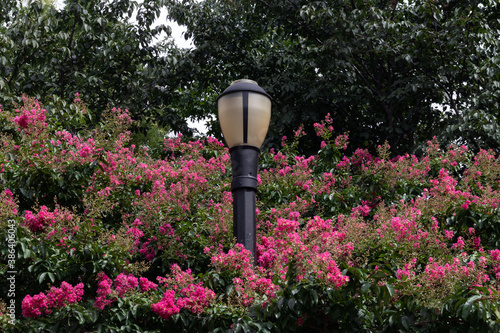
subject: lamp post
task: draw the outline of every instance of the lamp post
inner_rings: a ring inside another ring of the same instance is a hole
[[[224,138],[228,146],[231,156],[233,179],[231,185],[231,189],[233,197],[233,231],[237,241],[253,254],[255,264],[256,234],[255,196],[257,189],[257,180],[258,158],[259,152],[267,133],[271,115],[271,97],[253,80],[236,80],[217,98],[219,121]]]

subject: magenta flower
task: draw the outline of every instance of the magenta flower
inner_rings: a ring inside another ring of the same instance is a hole
[[[60,288],[52,287],[47,294],[41,293],[32,297],[28,295],[23,299],[21,307],[23,316],[28,317],[37,317],[46,314],[52,313],[52,311],[80,301],[84,293],[83,289],[84,287],[82,282],[73,287],[72,285],[64,281],[63,281]]]

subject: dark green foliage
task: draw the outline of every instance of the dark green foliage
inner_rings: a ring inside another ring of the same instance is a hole
[[[196,48],[188,53],[184,64],[192,100],[207,95],[220,93],[233,79],[245,77],[255,79],[273,98],[273,115],[267,145],[277,147],[283,134],[290,137],[299,124],[304,124],[307,132],[311,133],[312,124],[324,118],[328,112],[332,115],[337,132],[349,131],[353,146],[374,149],[387,140],[394,154],[421,150],[426,140],[435,135],[444,143],[465,143],[474,150],[481,148],[499,148],[499,132],[498,125],[500,92],[500,27],[498,19],[498,1],[457,1],[453,2],[325,0],[320,1],[284,0],[258,1],[219,1],[169,0],[169,17],[188,27],[186,37],[191,37]],[[301,144],[301,150],[313,154],[314,136],[309,136]],[[200,112],[186,104],[192,114]],[[205,112],[215,112],[213,107]]]
[[[42,1],[14,2],[2,2],[0,21],[0,104],[7,105],[23,94],[37,98],[49,108],[53,104],[70,104],[78,91],[84,97],[95,120],[109,105],[129,109],[134,119],[140,120],[135,131],[147,131],[149,122],[153,121],[177,131],[190,132],[179,110],[172,108],[176,98],[173,66],[181,55],[169,37],[171,29],[162,22],[156,22],[162,9],[162,1],[143,1],[140,5],[133,1],[68,0],[60,10]]]

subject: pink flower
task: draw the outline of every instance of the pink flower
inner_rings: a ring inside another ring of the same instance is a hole
[[[87,157],[87,156],[91,155],[92,151],[90,147],[86,146],[83,146],[78,152],[79,156],[83,158]]]
[[[364,200],[363,204],[356,207],[352,209],[352,212],[358,212],[363,216],[368,216],[370,211],[370,208],[367,204],[366,206],[366,202]]]
[[[73,287],[68,282],[63,281],[60,288],[52,287],[47,294],[41,293],[32,297],[28,295],[22,300],[22,312],[24,317],[37,317],[46,314],[50,314],[53,309],[58,309],[63,307],[80,301],[84,293],[83,289],[84,287],[82,282]]]
[[[116,292],[118,297],[122,297],[126,292],[134,290],[138,285],[138,279],[132,275],[126,275],[122,273],[117,276],[114,282]]]
[[[458,238],[457,242],[452,245],[452,248],[457,248],[461,250],[463,250],[463,249],[465,245],[465,243],[462,237],[461,236],[459,237]]]
[[[139,284],[141,292],[146,292],[151,289],[156,290],[158,285],[150,281],[147,278],[141,277],[139,279]]]
[[[396,275],[396,277],[400,280],[405,280],[410,279],[415,276],[415,272],[412,271],[413,266],[416,261],[416,259],[410,263],[406,264],[403,269],[398,269]]]
[[[472,201],[466,200],[461,206],[462,209],[466,210],[468,209],[471,202]]]
[[[186,287],[182,289],[180,293],[186,297],[182,298],[178,298],[177,304],[179,308],[185,308],[189,310],[194,314],[198,314],[202,313],[204,309],[208,307],[211,302],[215,299],[215,293],[211,290],[198,285],[191,284]]]
[[[48,208],[46,206],[42,206],[39,211],[37,215],[35,215],[30,211],[25,211],[25,219],[24,223],[31,231],[35,232],[44,230],[46,226],[50,226],[54,223],[55,219],[55,214],[51,212],[48,212]]]
[[[106,306],[111,304],[115,299],[108,299],[107,296],[113,293],[112,288],[111,290],[112,280],[107,276],[106,276],[104,272],[100,272],[99,274],[98,272],[98,278],[99,282],[98,283],[97,296],[95,301],[94,306],[102,310]]]
[[[132,227],[134,228],[130,228],[127,232],[127,234],[132,236],[133,239],[138,239],[144,236],[144,235],[143,231],[136,227]]]
[[[454,232],[455,231],[450,230],[446,230],[444,231],[445,237],[446,238],[450,240],[453,238]]]
[[[23,113],[22,115],[14,118],[14,122],[16,122],[20,127],[24,129],[28,127],[28,119],[27,115]]]
[[[298,317],[297,324],[300,328],[301,327],[303,326],[305,321],[307,317],[307,313],[304,314],[304,315],[299,318]]]
[[[493,249],[495,250],[491,250],[490,253],[492,260],[495,261],[500,262],[500,250],[498,249]]]
[[[48,309],[49,307],[47,298],[44,293],[40,293],[32,297],[28,295],[23,299],[22,304],[22,315],[28,318],[42,316],[40,315],[51,313]]]
[[[180,309],[175,303],[175,292],[172,290],[167,290],[164,294],[163,299],[159,302],[151,305],[152,311],[159,315],[164,319],[168,320],[172,316],[179,313]]]
[[[46,114],[46,110],[41,108],[40,104],[35,100],[31,100],[23,96],[24,106],[21,110],[15,110],[21,114],[15,117],[10,120],[15,123],[19,126],[19,130],[23,129],[25,133],[33,137],[33,135],[38,136],[47,127],[47,123],[45,122]]]

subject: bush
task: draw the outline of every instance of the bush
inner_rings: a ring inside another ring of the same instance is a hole
[[[230,161],[227,149],[214,138],[188,141],[181,137],[163,139],[163,152],[151,155],[147,148],[130,145],[130,118],[126,110],[108,109],[105,121],[92,129],[70,132],[35,100],[26,98],[13,110],[1,110],[2,144],[0,151],[0,220],[2,237],[0,270],[1,280],[0,296],[3,300],[0,321],[3,331],[63,332],[76,331],[118,332],[203,331],[321,332],[340,331],[499,331],[499,310],[500,158],[489,150],[473,155],[464,147],[440,148],[436,141],[430,141],[425,156],[388,156],[388,146],[381,146],[376,157],[359,148],[351,157],[342,153],[349,142],[346,134],[334,136],[330,117],[314,127],[323,140],[318,155],[307,157],[295,153],[302,129],[289,142],[284,138],[282,151],[262,152],[257,201],[257,266],[253,268],[251,255],[232,238],[232,207]],[[71,108],[82,113],[85,105],[78,99]]]

